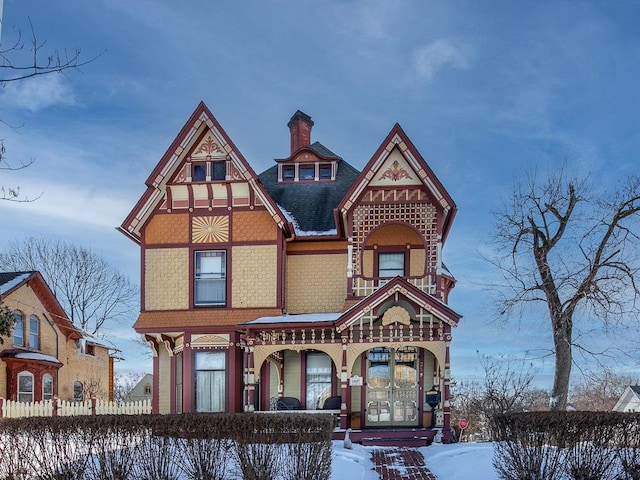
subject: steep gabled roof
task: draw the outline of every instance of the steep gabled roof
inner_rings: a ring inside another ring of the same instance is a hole
[[[370,160],[355,181],[352,187],[346,194],[336,209],[337,223],[342,226],[341,220],[358,200],[364,191],[380,172],[381,168],[393,151],[398,150],[404,160],[417,174],[420,181],[433,197],[443,212],[442,237],[444,243],[457,209],[454,201],[403,130],[400,125],[396,123]]]
[[[154,169],[146,181],[147,189],[130,213],[118,229],[137,243],[141,240],[141,229],[157,206],[161,203],[165,194],[166,186],[173,176],[185,157],[193,147],[198,138],[208,129],[220,143],[227,154],[244,179],[250,184],[256,195],[262,202],[278,226],[288,231],[292,228],[287,222],[283,214],[266,192],[260,183],[256,174],[207,107],[203,101],[198,106]]]
[[[0,272],[0,293],[4,299],[12,293],[24,285],[28,285],[36,295],[52,321],[58,326],[67,339],[81,339],[82,335],[75,326],[71,323],[62,307],[40,273],[36,271],[31,271],[27,272]],[[9,307],[14,309],[21,307],[18,305]],[[31,305],[27,307],[35,308],[36,306]]]

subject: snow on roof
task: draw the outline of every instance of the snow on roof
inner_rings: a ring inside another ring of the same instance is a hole
[[[56,358],[52,356],[41,353],[36,352],[22,351],[11,350],[3,352],[3,356],[21,359],[26,360],[47,361],[48,362],[62,364],[62,362]]]
[[[266,317],[262,317],[246,323],[244,324],[259,324],[282,323],[311,323],[334,322],[342,315],[341,311],[337,313],[321,313],[299,314],[291,315],[287,314],[280,316]]]
[[[285,219],[293,225],[296,235],[301,236],[333,236],[337,234],[337,229],[332,229],[325,231],[305,231],[301,229],[296,218],[285,208],[280,204],[278,204],[278,207],[281,211],[285,217]]]
[[[32,276],[34,272],[23,272],[14,277],[10,280],[0,286],[0,295],[3,295],[22,283],[27,280],[31,276]]]

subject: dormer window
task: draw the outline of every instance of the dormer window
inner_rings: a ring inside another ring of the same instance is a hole
[[[315,179],[315,166],[303,165],[302,164],[299,168],[299,179],[304,181],[313,180]]]
[[[283,180],[289,181],[293,181],[295,177],[295,167],[293,166],[283,166],[282,169],[282,176]]]
[[[319,168],[319,178],[322,180],[326,180],[331,179],[331,165],[320,165]]]

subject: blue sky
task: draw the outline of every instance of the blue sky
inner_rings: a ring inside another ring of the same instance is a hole
[[[25,236],[52,236],[93,248],[137,282],[139,277],[139,248],[116,230],[144,190],[144,181],[200,101],[204,101],[258,173],[289,152],[287,120],[299,108],[315,120],[312,136],[359,169],[364,166],[395,122],[399,122],[455,200],[459,211],[444,252],[446,264],[459,280],[449,302],[463,317],[452,342],[452,374],[459,378],[478,373],[476,353],[522,355],[526,350],[536,354],[549,349],[550,337],[546,321],[529,317],[507,325],[493,323],[482,281],[494,273],[480,257],[492,232],[493,216],[526,166],[537,164],[549,169],[567,159],[578,169],[592,172],[598,186],[608,187],[637,170],[640,133],[638,114],[640,103],[640,1],[476,1],[470,0],[416,1],[187,1],[179,2],[134,0],[42,2],[30,0],[4,0],[1,47],[15,39],[16,27],[29,34],[29,17],[38,38],[50,49],[82,50],[82,58],[100,57],[80,70],[6,86],[0,90],[0,131],[10,159],[36,160],[30,168],[15,173],[0,172],[0,185],[20,185],[24,194],[43,197],[31,204],[0,203],[0,217],[8,227],[0,238],[0,246]],[[112,331],[127,359],[118,368],[150,370],[150,362],[124,339],[136,335],[129,327]],[[624,366],[637,375],[637,365],[627,358]],[[551,362],[545,362],[541,379],[545,383]]]

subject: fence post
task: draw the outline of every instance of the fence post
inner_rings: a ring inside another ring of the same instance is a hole
[[[3,418],[4,414],[5,398],[1,396],[0,397],[0,418]]]
[[[54,395],[52,399],[52,415],[53,417],[57,417],[58,415],[58,399],[57,395]]]
[[[95,396],[92,396],[91,399],[91,411],[92,416],[96,416],[96,402],[97,400]]]

